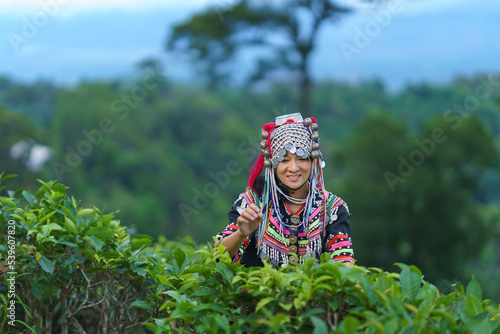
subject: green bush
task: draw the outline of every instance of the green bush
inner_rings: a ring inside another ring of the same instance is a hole
[[[263,268],[246,268],[241,265],[232,265],[227,255],[215,255],[222,252],[222,248],[212,252],[203,250],[204,262],[187,264],[182,252],[175,252],[177,261],[174,267],[182,270],[166,273],[167,279],[162,282],[167,290],[162,292],[168,299],[160,308],[161,316],[148,325],[155,333],[172,333],[177,332],[200,333],[302,333],[306,332],[323,333],[471,333],[491,333],[499,331],[500,310],[488,300],[482,300],[481,287],[473,278],[465,290],[459,282],[455,286],[455,291],[447,295],[440,294],[436,287],[425,281],[418,268],[398,263],[401,273],[386,273],[377,268],[350,267],[334,262],[325,255],[319,263],[312,258],[300,266],[275,269],[267,265]]]
[[[15,221],[16,263],[16,292],[24,308],[16,312],[17,330],[24,326],[36,333],[68,333],[75,329],[81,333],[85,330],[90,333],[125,333],[141,326],[151,315],[134,302],[155,291],[157,281],[151,278],[155,270],[162,271],[156,256],[144,250],[152,242],[153,237],[142,235],[130,236],[125,228],[114,218],[114,213],[104,214],[97,208],[81,208],[75,199],[66,195],[66,186],[53,182],[41,182],[43,186],[34,194],[21,190],[8,193],[8,197],[0,197],[0,223],[2,227],[0,253],[6,255],[8,221]],[[14,329],[6,325],[5,314],[2,327],[7,330]]]
[[[177,241],[168,240],[161,236],[153,243],[153,238],[145,235],[131,235],[114,217],[114,213],[105,214],[97,208],[82,208],[75,199],[67,195],[65,186],[57,182],[41,182],[42,186],[34,195],[25,190],[10,191],[0,198],[0,254],[7,260],[9,255],[9,235],[15,242],[15,291],[17,295],[16,327],[11,327],[8,310],[10,288],[5,277],[0,276],[0,332],[21,331],[36,333],[151,333],[304,333],[499,333],[500,312],[498,304],[483,299],[480,285],[473,278],[465,288],[459,283],[454,284],[454,292],[443,296],[435,286],[425,281],[418,268],[400,263],[401,273],[388,273],[376,268],[350,267],[334,262],[325,255],[319,262],[311,258],[302,265],[276,269],[267,265],[262,268],[247,268],[238,264],[233,264],[221,246],[214,248],[210,246],[199,247],[189,238]],[[0,268],[1,274],[11,270],[6,261]],[[8,229],[9,222],[15,221],[15,233]],[[5,178],[0,173],[0,185]]]

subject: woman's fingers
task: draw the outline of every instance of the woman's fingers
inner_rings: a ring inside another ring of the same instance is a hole
[[[255,205],[252,204],[246,208],[239,216],[247,220],[248,222],[253,221],[257,221],[261,219],[263,215],[262,214],[260,211],[260,209]]]
[[[249,234],[255,230],[260,222],[263,216],[263,215],[259,207],[251,203],[240,215],[237,219],[237,223],[241,232],[245,235]]]
[[[247,208],[251,213],[253,220],[257,220],[262,218],[263,216],[263,215],[260,209],[257,205],[253,204],[250,204]]]

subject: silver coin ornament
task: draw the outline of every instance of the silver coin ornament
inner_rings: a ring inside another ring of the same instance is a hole
[[[297,150],[295,146],[293,146],[289,151],[290,153],[295,154]]]
[[[304,154],[304,150],[302,148],[298,148],[296,151],[296,153],[298,156],[302,156]]]
[[[284,148],[286,149],[284,150],[290,151],[292,148],[293,147],[291,143],[287,143],[288,144],[285,144]]]
[[[280,162],[284,160],[284,155],[278,155],[277,160]]]
[[[286,150],[284,148],[280,148],[282,149],[279,149],[278,154],[282,156],[286,155]]]

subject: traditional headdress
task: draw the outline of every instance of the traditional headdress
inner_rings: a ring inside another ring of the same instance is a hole
[[[249,187],[253,189],[255,180],[262,172],[265,166],[265,181],[261,197],[262,201],[263,217],[259,230],[258,248],[259,252],[263,250],[265,254],[269,251],[262,243],[263,236],[266,232],[270,216],[276,217],[280,225],[280,232],[284,241],[283,229],[290,230],[279,214],[278,193],[294,203],[305,204],[305,210],[299,231],[309,231],[309,218],[315,196],[319,193],[324,202],[327,198],[323,180],[322,171],[325,164],[320,149],[318,130],[318,125],[314,117],[303,119],[300,113],[296,113],[277,117],[274,123],[268,123],[263,126],[261,135],[262,139],[260,145],[262,152],[254,165],[250,170]],[[284,158],[287,151],[303,158],[311,157],[312,165],[309,181],[309,190],[307,198],[303,200],[298,200],[288,196],[277,184],[277,179],[275,175],[275,168]],[[321,245],[314,245],[310,253],[316,253]],[[324,218],[322,232],[324,233]]]

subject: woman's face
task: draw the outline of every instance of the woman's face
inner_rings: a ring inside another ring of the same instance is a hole
[[[310,175],[311,169],[311,160],[308,158],[303,158],[293,153],[287,151],[285,156],[283,160],[277,165],[276,169],[277,175],[283,184],[288,187],[292,189],[296,189],[302,186],[308,179]]]

